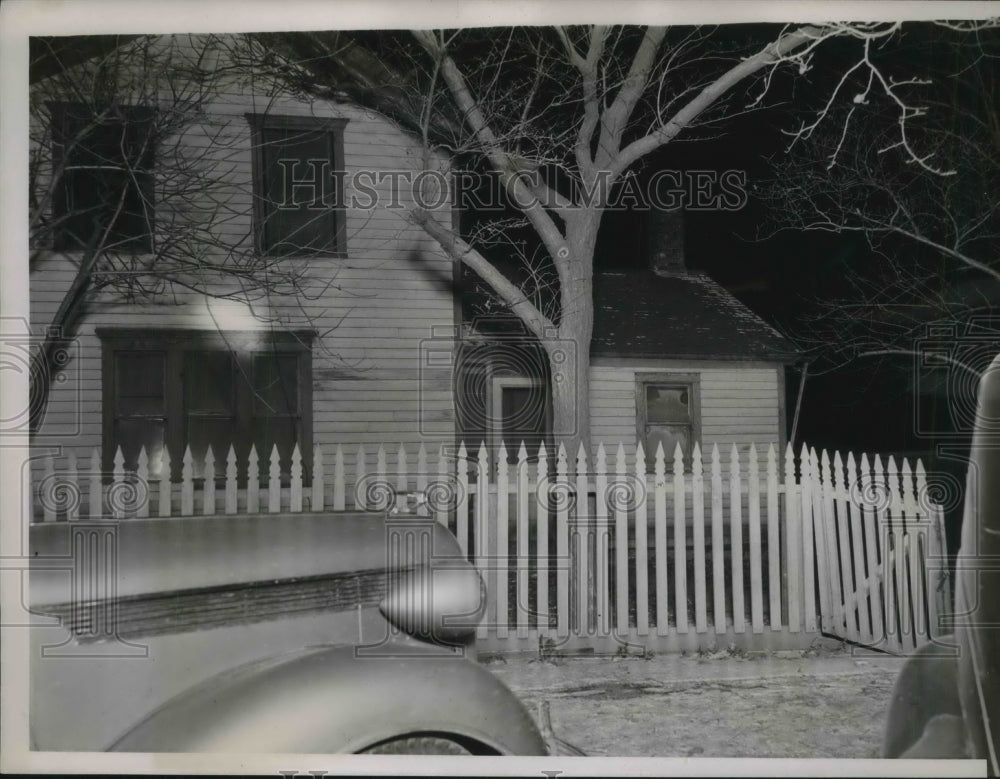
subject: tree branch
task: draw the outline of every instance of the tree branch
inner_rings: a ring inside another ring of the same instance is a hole
[[[539,311],[518,287],[511,282],[487,260],[467,243],[437,221],[424,209],[415,209],[409,212],[411,220],[433,238],[449,256],[464,263],[480,276],[527,326],[533,334],[541,340],[547,339],[554,328],[553,323]]]

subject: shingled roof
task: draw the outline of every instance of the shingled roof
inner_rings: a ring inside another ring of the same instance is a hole
[[[664,275],[648,270],[597,274],[594,279],[595,317],[591,356],[650,358],[751,359],[785,362],[793,362],[800,354],[793,343],[764,321],[706,274],[691,271],[674,275]]]

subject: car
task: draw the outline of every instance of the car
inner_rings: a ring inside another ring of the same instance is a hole
[[[544,733],[518,698],[474,658],[473,633],[485,610],[482,580],[446,527],[427,517],[347,511],[42,523],[30,527],[31,566],[30,607],[38,622],[31,630],[30,727],[32,749],[135,752],[392,753],[541,755],[559,752],[561,741]]]
[[[889,709],[882,751],[883,757],[924,758],[973,758],[985,760],[991,776],[1000,775],[1000,619],[1000,496],[1000,355],[996,356],[981,379],[975,427],[971,445],[960,548],[956,562],[955,632],[919,648],[906,662],[897,679]]]

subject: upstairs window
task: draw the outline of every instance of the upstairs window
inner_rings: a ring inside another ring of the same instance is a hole
[[[265,256],[286,257],[320,255],[342,256],[346,250],[346,231],[343,188],[343,130],[346,120],[248,114],[253,134],[254,180],[254,227],[258,251]]]
[[[671,465],[676,447],[679,443],[686,464],[690,463],[694,444],[700,437],[699,385],[698,376],[694,374],[637,374],[637,418],[638,436],[643,444],[647,463],[653,462],[658,446],[662,444],[668,471]]]
[[[289,477],[293,449],[298,444],[306,475],[311,464],[311,331],[291,331],[265,334],[184,330],[170,331],[137,331],[101,329],[103,355],[104,409],[104,469],[110,470],[116,450],[121,447],[126,469],[135,469],[141,448],[147,449],[151,479],[166,478],[160,466],[164,450],[169,451],[174,481],[180,479],[183,453],[189,447],[193,457],[193,478],[203,478],[205,453],[212,447],[216,477],[223,477],[230,445],[236,453],[238,479],[244,480],[250,447],[256,447],[261,477],[266,477],[273,448],[277,447],[282,477]]]
[[[52,205],[53,248],[64,251],[80,250],[90,246],[111,251],[148,252],[152,250],[155,224],[154,171],[156,152],[154,113],[152,108],[140,106],[93,106],[69,103],[51,105],[54,171],[57,178]]]

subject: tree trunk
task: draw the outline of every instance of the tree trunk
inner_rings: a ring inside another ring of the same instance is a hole
[[[598,213],[589,213],[569,228],[569,271],[561,286],[561,312],[556,339],[545,339],[544,344],[548,355],[551,375],[553,418],[552,431],[555,445],[565,444],[568,458],[574,463],[581,443],[590,458],[590,408],[589,385],[590,347],[593,328],[593,259],[597,228],[600,220]]]

